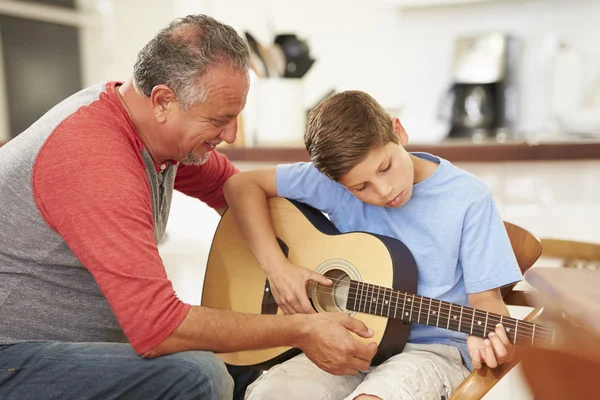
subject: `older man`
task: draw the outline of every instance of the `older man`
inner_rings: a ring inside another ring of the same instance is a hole
[[[362,323],[345,315],[253,316],[185,304],[176,297],[156,247],[166,227],[173,188],[199,199],[221,212],[226,205],[221,187],[237,170],[225,157],[213,150],[222,141],[235,141],[238,114],[243,110],[249,86],[249,53],[246,45],[232,28],[202,14],[177,20],[157,34],[139,53],[132,79],[125,82],[110,82],[87,88],[63,101],[0,150],[0,398],[180,398],[231,399],[234,384],[223,363],[213,353],[286,345],[300,348],[324,370],[341,374],[367,368],[376,348],[358,343],[348,331],[367,337],[371,334]]]

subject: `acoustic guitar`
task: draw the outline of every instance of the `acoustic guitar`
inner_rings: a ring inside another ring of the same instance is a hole
[[[292,263],[321,273],[334,282],[330,287],[313,283],[307,285],[307,293],[316,312],[345,312],[364,322],[375,333],[371,339],[357,339],[378,343],[378,351],[372,361],[373,366],[402,351],[407,341],[412,323],[418,323],[484,337],[500,322],[504,325],[511,343],[519,345],[549,344],[552,339],[552,330],[536,324],[456,304],[416,295],[417,283],[417,266],[409,249],[400,241],[390,237],[362,232],[340,233],[325,215],[306,204],[275,196],[268,201],[271,219],[279,243],[284,253]],[[217,228],[209,254],[201,304],[208,307],[253,314],[272,314],[281,313],[270,290],[269,283],[263,270],[237,228],[232,214],[226,210]],[[272,348],[219,354],[220,359],[231,365],[256,367],[263,369],[284,361],[298,354],[301,350],[288,347]]]

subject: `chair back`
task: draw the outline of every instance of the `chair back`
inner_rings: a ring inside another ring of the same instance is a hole
[[[543,247],[542,257],[558,259],[562,262],[562,267],[573,268],[600,269],[600,244],[594,243],[547,238],[546,238],[541,239]]]
[[[518,264],[523,274],[537,261],[542,253],[542,242],[530,232],[519,226],[505,221],[504,224],[507,231],[510,242]],[[516,284],[512,284],[501,289],[503,297],[506,297],[512,290]]]

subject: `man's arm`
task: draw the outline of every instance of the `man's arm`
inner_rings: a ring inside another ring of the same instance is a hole
[[[176,330],[160,344],[142,355],[148,358],[189,350],[208,350],[216,352],[230,352],[284,346],[301,348],[309,358],[325,371],[338,375],[353,374],[368,367],[377,350],[374,343],[366,345],[355,339],[347,330],[366,338],[373,336],[363,323],[343,313],[333,314],[328,313],[311,315],[298,314],[289,316],[275,315],[251,315],[197,306],[193,306],[184,320]]]

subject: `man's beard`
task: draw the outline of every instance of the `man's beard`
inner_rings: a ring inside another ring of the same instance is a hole
[[[184,159],[180,162],[185,165],[201,165],[205,163],[209,158],[210,156],[210,152],[205,153],[201,156],[199,156],[192,152],[189,152]]]

